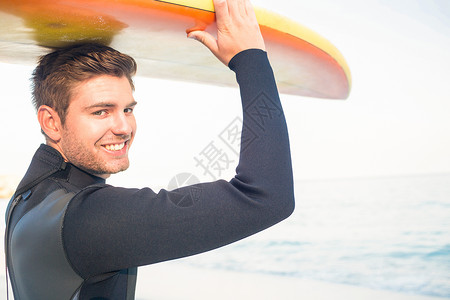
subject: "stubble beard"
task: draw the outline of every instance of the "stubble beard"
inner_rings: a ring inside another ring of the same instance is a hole
[[[69,162],[73,165],[89,173],[97,176],[102,175],[106,175],[115,174],[128,169],[129,165],[129,161],[128,157],[123,157],[116,160],[114,158],[107,161],[101,157],[101,153],[102,149],[97,150],[100,152],[93,152],[84,145],[80,143],[75,142],[64,143],[61,145],[63,149],[64,154]]]

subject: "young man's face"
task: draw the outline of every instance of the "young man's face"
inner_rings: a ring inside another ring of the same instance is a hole
[[[107,177],[111,174],[125,170],[129,167],[128,151],[134,138],[136,130],[136,123],[133,111],[136,104],[130,84],[126,77],[117,77],[102,75],[81,83],[75,89],[68,110],[65,123],[62,130],[62,135],[59,147],[68,161],[78,167],[98,176]]]

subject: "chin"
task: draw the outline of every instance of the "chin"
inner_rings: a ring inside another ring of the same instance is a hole
[[[129,164],[127,162],[127,164],[111,166],[100,166],[94,167],[96,166],[81,168],[83,169],[89,173],[102,178],[107,178],[114,174],[127,170],[129,168]]]
[[[110,172],[107,173],[111,174],[116,174],[124,171],[128,169],[129,168],[129,164],[124,165],[113,168],[111,168]]]

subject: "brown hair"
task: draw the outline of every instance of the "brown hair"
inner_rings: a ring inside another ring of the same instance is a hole
[[[96,44],[83,44],[62,48],[41,57],[32,75],[32,88],[33,104],[37,110],[41,105],[46,105],[53,108],[58,114],[63,125],[64,125],[73,89],[77,84],[90,79],[96,76],[107,75],[118,77],[124,76],[128,79],[133,90],[134,86],[132,79],[136,72],[137,66],[133,58],[107,46]]]

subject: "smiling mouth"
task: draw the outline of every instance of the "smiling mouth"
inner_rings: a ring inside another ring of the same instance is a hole
[[[121,143],[113,144],[103,145],[104,148],[109,151],[119,151],[123,149],[125,147],[126,143],[127,142],[123,142]]]

